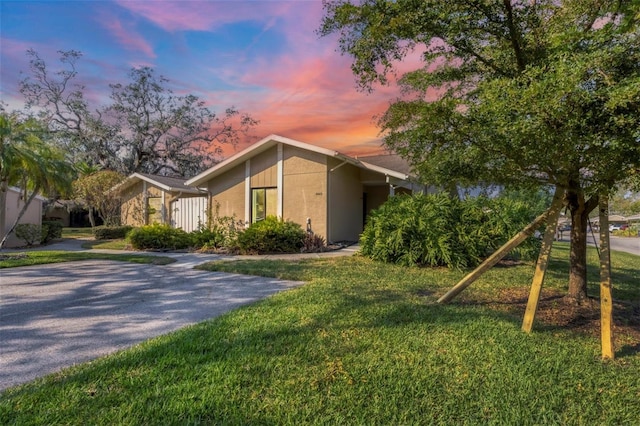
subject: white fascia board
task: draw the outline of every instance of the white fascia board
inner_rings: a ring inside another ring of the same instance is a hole
[[[323,148],[280,136],[272,134],[212,167],[205,171],[186,181],[185,185],[196,187],[224,172],[238,165],[243,163],[248,159],[280,143],[287,145],[333,157],[345,157],[355,164],[354,159],[344,156],[336,151]]]
[[[138,182],[139,181],[143,181],[159,187],[165,191],[174,192],[198,193],[203,192],[197,188],[188,187],[185,182],[185,187],[180,187],[178,188],[169,186],[138,173],[133,173],[127,177],[124,181],[117,185],[111,188],[108,192],[114,191],[119,189],[128,187]]]

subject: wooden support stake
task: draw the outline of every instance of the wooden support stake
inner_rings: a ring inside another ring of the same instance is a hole
[[[556,210],[559,213],[562,207],[562,200],[563,190],[556,188],[553,200],[549,209],[539,216],[519,233],[512,238],[482,263],[473,271],[466,276],[444,295],[438,299],[438,303],[447,303],[450,301],[471,284],[485,272],[497,263],[513,249],[523,242],[526,238],[532,235],[537,228],[547,221],[549,217],[555,214]]]
[[[522,326],[523,331],[530,333],[532,328],[540,297],[542,287],[548,263],[549,258],[556,232],[557,224],[562,205],[561,199],[557,201],[560,203],[560,208],[554,209],[548,220],[539,255],[527,305],[524,316]]]
[[[613,319],[612,292],[611,270],[610,255],[610,246],[608,216],[608,197],[601,194],[599,206],[600,232],[600,294],[601,316],[601,335],[602,359],[614,359],[613,329],[612,331]]]

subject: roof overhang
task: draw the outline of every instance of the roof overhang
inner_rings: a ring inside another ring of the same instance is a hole
[[[185,181],[185,185],[177,187],[178,186],[170,186],[166,184],[153,179],[148,176],[143,175],[138,173],[133,173],[127,177],[124,181],[110,189],[109,191],[118,191],[123,190],[141,181],[147,182],[164,190],[169,192],[173,192],[193,194],[198,194],[203,192],[197,188],[187,186]]]
[[[409,181],[411,177],[405,174],[368,163],[335,151],[302,142],[277,135],[272,134],[205,171],[186,181],[185,185],[198,187],[210,180],[243,163],[247,160],[281,143],[287,145],[332,157],[360,168],[383,174],[400,180]]]

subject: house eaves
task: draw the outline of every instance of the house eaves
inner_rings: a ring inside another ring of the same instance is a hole
[[[272,134],[205,171],[186,181],[186,185],[198,187],[207,181],[243,163],[247,160],[275,146],[280,143],[287,145],[337,158],[355,165],[359,163],[356,159],[347,156],[336,151],[323,148],[298,141],[277,135]]]
[[[169,192],[178,192],[192,194],[200,194],[202,191],[196,188],[185,185],[184,179],[152,175],[148,175],[140,173],[133,173],[126,178],[123,182],[110,189],[110,191],[121,190],[125,189],[141,181],[149,183]]]

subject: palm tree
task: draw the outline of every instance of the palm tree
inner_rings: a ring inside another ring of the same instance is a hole
[[[70,164],[66,161],[62,152],[45,140],[49,134],[45,126],[33,117],[22,118],[17,113],[9,114],[2,110],[0,114],[0,207],[0,249],[5,243],[7,238],[11,234],[29,206],[38,193],[50,193],[54,191],[67,191],[70,187],[73,169]],[[5,234],[6,220],[6,201],[8,188],[15,185],[21,189],[24,205],[14,223]]]

